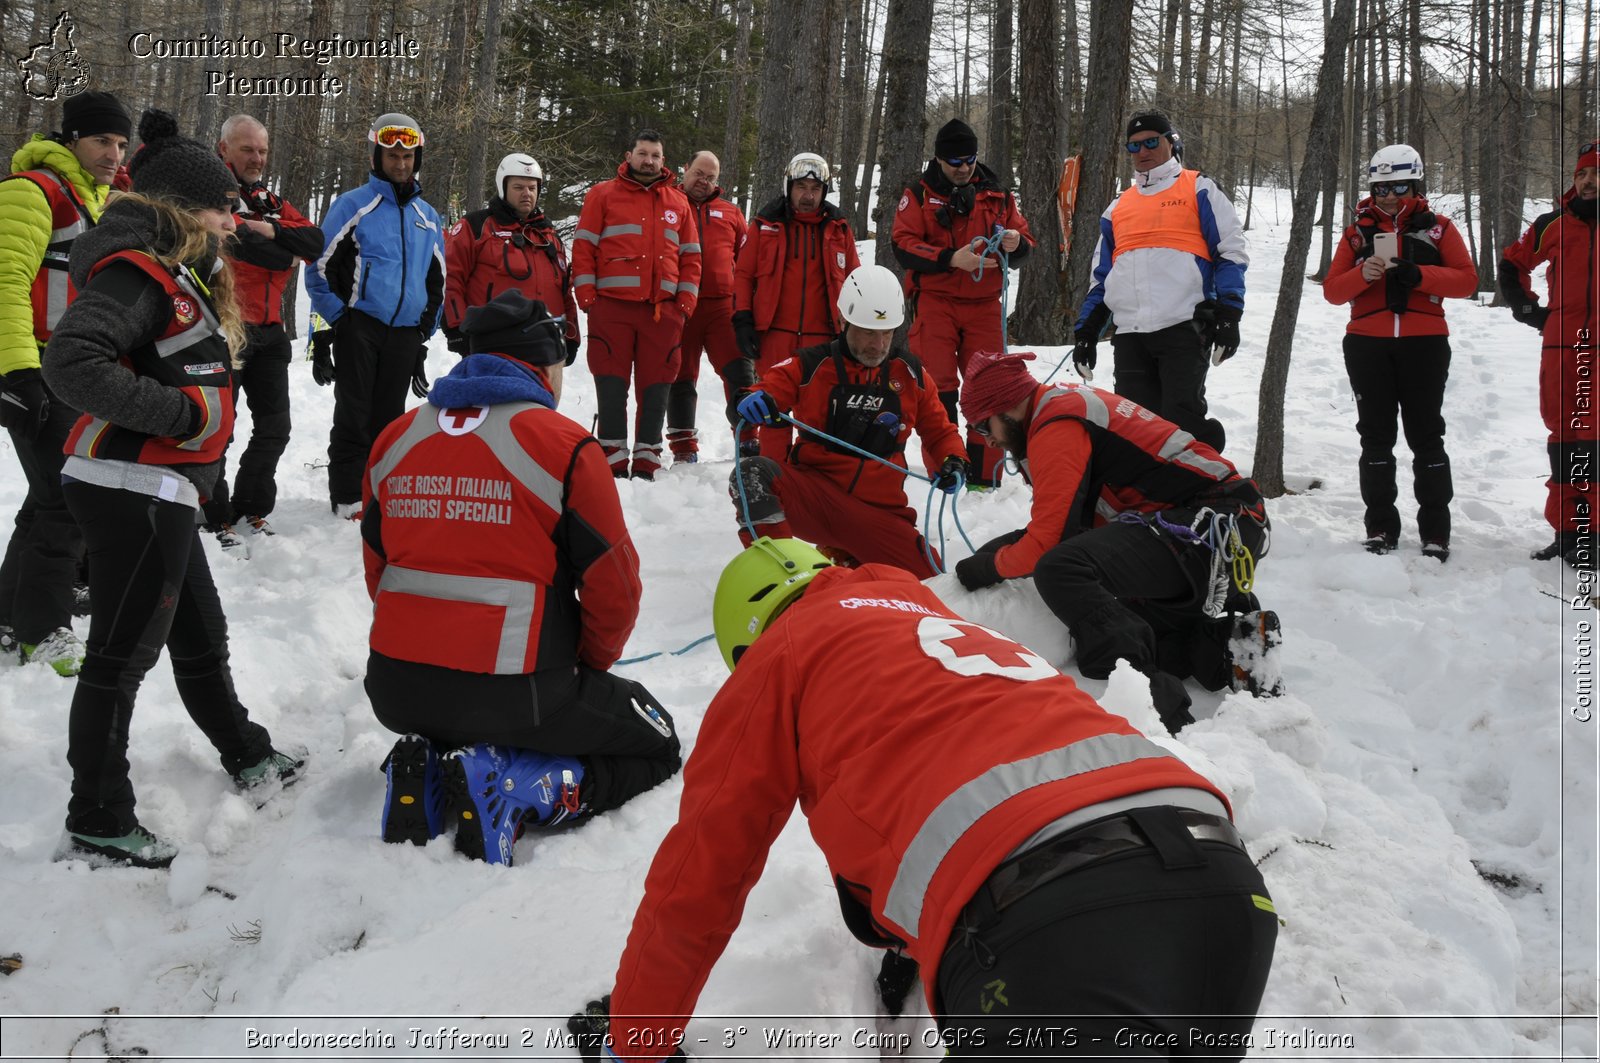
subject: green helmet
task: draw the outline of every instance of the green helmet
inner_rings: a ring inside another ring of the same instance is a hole
[[[732,671],[741,656],[780,612],[798,598],[817,571],[830,566],[831,562],[812,546],[799,540],[762,537],[734,558],[724,569],[716,589],[713,608],[715,634],[725,661]]]

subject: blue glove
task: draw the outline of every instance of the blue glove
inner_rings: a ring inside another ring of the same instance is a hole
[[[771,427],[778,427],[783,423],[780,417],[778,408],[769,395],[761,390],[755,390],[738,402],[736,409],[739,415],[749,424],[759,424]]]

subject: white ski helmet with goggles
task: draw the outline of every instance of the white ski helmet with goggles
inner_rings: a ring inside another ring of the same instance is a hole
[[[535,206],[542,192],[544,178],[541,167],[533,157],[524,153],[513,153],[505,156],[498,165],[495,177],[496,192],[502,199],[506,198],[506,182],[508,178],[517,177],[532,179],[538,183],[535,193]]]
[[[791,192],[794,182],[801,179],[814,179],[823,185],[825,194],[831,192],[831,170],[825,159],[815,153],[803,152],[793,157],[786,168],[786,178],[785,193]]]
[[[396,147],[415,150],[413,174],[420,174],[425,139],[420,126],[414,119],[404,113],[390,112],[377,117],[369,127],[368,139],[372,146],[372,170],[382,174],[381,157],[383,149]]]
[[[1422,191],[1424,180],[1424,166],[1419,153],[1409,145],[1398,144],[1383,147],[1371,157],[1368,169],[1368,184],[1381,183],[1412,182],[1417,191]]]
[[[900,281],[888,268],[876,264],[859,266],[844,279],[837,302],[838,309],[844,321],[862,328],[881,331],[899,328],[904,320],[904,300]]]

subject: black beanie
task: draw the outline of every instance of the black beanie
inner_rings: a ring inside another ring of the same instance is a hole
[[[148,110],[142,114],[139,124],[139,135],[142,145],[129,161],[128,168],[133,192],[169,200],[189,209],[231,209],[238,191],[237,178],[211,147],[179,135],[175,117],[166,111]]]
[[[1132,139],[1137,133],[1154,133],[1164,135],[1170,135],[1174,129],[1167,116],[1158,111],[1136,113],[1129,121],[1124,139]]]
[[[132,131],[132,123],[128,112],[115,95],[108,92],[87,92],[68,98],[63,110],[63,137],[69,142],[85,136],[108,133],[129,137]]]
[[[963,158],[978,154],[978,139],[972,128],[961,119],[951,119],[937,131],[934,141],[934,155],[938,158]]]
[[[561,325],[550,313],[544,302],[529,299],[516,289],[507,289],[488,303],[468,309],[461,320],[461,331],[468,337],[469,353],[495,353],[508,355],[533,366],[543,367],[566,362],[567,354]]]

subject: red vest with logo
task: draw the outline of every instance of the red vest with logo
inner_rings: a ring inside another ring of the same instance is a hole
[[[68,260],[73,241],[94,223],[88,211],[68,182],[48,170],[32,170],[10,175],[7,179],[28,179],[40,188],[50,206],[52,231],[39,269],[32,283],[31,296],[35,337],[40,345],[47,343],[59,319],[77,293],[68,273]]]
[[[129,461],[155,465],[204,464],[221,459],[232,432],[234,415],[231,353],[208,295],[187,269],[171,270],[147,254],[127,249],[104,258],[91,269],[91,277],[117,261],[133,265],[160,287],[173,306],[168,325],[153,340],[124,354],[119,361],[134,373],[178,388],[202,411],[200,428],[188,438],[156,437],[122,427],[86,413],[79,417],[64,446],[65,453],[81,457]]]

